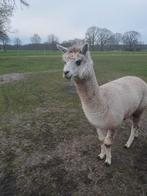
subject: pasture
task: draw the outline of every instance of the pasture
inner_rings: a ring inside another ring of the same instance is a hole
[[[0,196],[12,195],[21,196],[118,196],[146,196],[147,190],[147,113],[143,115],[141,123],[142,130],[138,139],[133,144],[129,150],[123,148],[130,132],[129,127],[129,122],[125,122],[118,130],[112,149],[113,157],[112,162],[112,166],[107,168],[101,161],[97,159],[100,149],[96,131],[88,122],[83,113],[79,99],[71,83],[62,78],[62,72],[63,64],[60,52],[48,51],[8,51],[4,53],[0,51],[0,75],[15,73],[23,73],[25,77],[22,79],[8,82],[0,81],[0,179]],[[147,81],[147,52],[121,52],[93,52],[92,55],[94,62],[94,66],[99,84],[127,75],[136,75]]]

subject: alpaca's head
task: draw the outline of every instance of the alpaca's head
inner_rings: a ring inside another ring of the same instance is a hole
[[[93,62],[90,56],[90,53],[88,49],[88,44],[86,44],[81,47],[82,46],[73,46],[69,48],[66,48],[60,45],[57,45],[57,48],[63,52],[63,60],[65,64],[64,67],[63,72],[63,76],[68,79],[75,79],[73,80],[82,79],[86,79],[90,77],[92,73],[93,69]]]

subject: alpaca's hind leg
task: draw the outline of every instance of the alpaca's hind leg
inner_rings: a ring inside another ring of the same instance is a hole
[[[105,137],[105,132],[103,130],[99,129],[97,129],[97,132],[99,140],[101,144],[101,151],[99,155],[97,156],[101,159],[105,159],[104,158],[106,154],[106,151],[105,146],[103,142]]]
[[[132,120],[131,132],[128,140],[126,144],[125,145],[126,148],[129,148],[133,142],[133,141],[135,137],[135,130],[134,125]]]
[[[133,142],[134,138],[136,137],[137,138],[138,137],[139,123],[142,112],[143,111],[139,112],[133,115],[132,119],[131,120],[132,124],[130,136],[126,144],[125,143],[125,147],[129,148]]]
[[[139,129],[138,128],[134,128],[135,132],[134,135],[135,133],[135,138],[138,138],[139,134]]]
[[[133,121],[135,133],[135,137],[137,138],[139,134],[139,128],[140,130],[139,124],[141,116],[143,112],[142,110],[141,112],[136,115],[133,116]]]

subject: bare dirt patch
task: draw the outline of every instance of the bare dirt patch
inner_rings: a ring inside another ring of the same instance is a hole
[[[57,70],[53,70],[38,72],[32,72],[18,73],[13,73],[0,75],[0,84],[2,84],[9,83],[14,81],[21,80],[32,74],[43,73],[55,73],[60,71],[62,70],[55,69]]]
[[[8,74],[0,75],[0,84],[10,83],[11,82],[23,79],[29,74],[23,73],[12,73]]]
[[[147,174],[147,155],[146,151],[147,147],[147,134],[145,131],[140,133],[140,137],[135,141],[129,150],[123,148],[126,141],[128,139],[129,131],[128,123],[122,125],[122,127],[118,129],[118,133],[116,137],[112,151],[113,158],[112,161],[112,166],[107,168],[102,161],[98,160],[97,156],[100,150],[96,132],[89,124],[85,118],[76,119],[76,115],[78,115],[78,110],[67,111],[60,108],[54,109],[39,108],[31,114],[22,114],[22,116],[11,116],[9,119],[11,122],[5,129],[1,128],[0,133],[1,140],[0,141],[1,150],[0,157],[0,191],[1,195],[32,196],[54,196],[58,195],[63,196],[118,196],[141,196],[146,194]],[[145,118],[142,123],[144,125]],[[73,120],[75,124],[71,124]]]

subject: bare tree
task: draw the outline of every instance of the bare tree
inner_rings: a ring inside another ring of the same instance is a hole
[[[10,40],[7,34],[5,33],[1,33],[0,39],[0,43],[1,42],[3,46],[3,50],[6,51],[6,47],[7,45],[10,41]]]
[[[9,19],[10,16],[12,16],[13,8],[12,6],[8,6],[6,3],[0,2],[0,35],[4,33],[6,33],[6,32],[8,29],[9,25],[8,25],[10,20]]]
[[[9,20],[10,22],[10,17],[12,16],[14,9],[15,11],[16,1],[14,0],[1,0],[0,3],[0,30],[3,30],[1,29],[6,27],[5,26],[8,22]],[[29,4],[24,0],[20,0],[20,1],[23,5],[28,6]]]
[[[8,6],[13,6],[14,9],[16,5],[16,0],[2,0],[0,1]],[[29,3],[25,0],[19,0],[21,4],[26,5],[24,6],[29,6]]]
[[[0,36],[1,40],[5,40],[4,43],[7,39],[8,42],[8,38],[7,33],[9,29],[10,18],[12,15],[15,9],[16,5],[16,0],[0,0]],[[27,6],[29,5],[26,0],[20,0],[20,1],[23,5]]]
[[[47,39],[47,43],[51,44],[56,43],[59,41],[58,37],[56,35],[52,34],[48,35]]]
[[[36,32],[31,38],[31,43],[34,44],[40,44],[41,42],[41,38]]]
[[[7,34],[4,32],[0,31],[0,41],[1,41],[6,38],[4,37],[7,37]]]
[[[16,37],[14,40],[14,45],[15,45],[17,49],[21,46],[21,42],[20,38]]]
[[[104,48],[104,46],[108,45],[113,34],[111,31],[105,28],[98,28],[97,37],[97,43],[100,47],[101,50],[105,49]]]
[[[87,31],[85,37],[86,42],[88,43],[91,48],[95,48],[94,47],[97,43],[98,29],[98,27],[94,26],[90,27],[87,29]]]
[[[140,33],[139,33],[135,31],[127,31],[129,32],[125,32],[123,35],[123,42],[125,46],[126,49],[131,50],[136,50],[137,44],[139,43]]]
[[[29,3],[28,2],[24,0],[20,0],[21,3],[26,6],[29,6]]]

